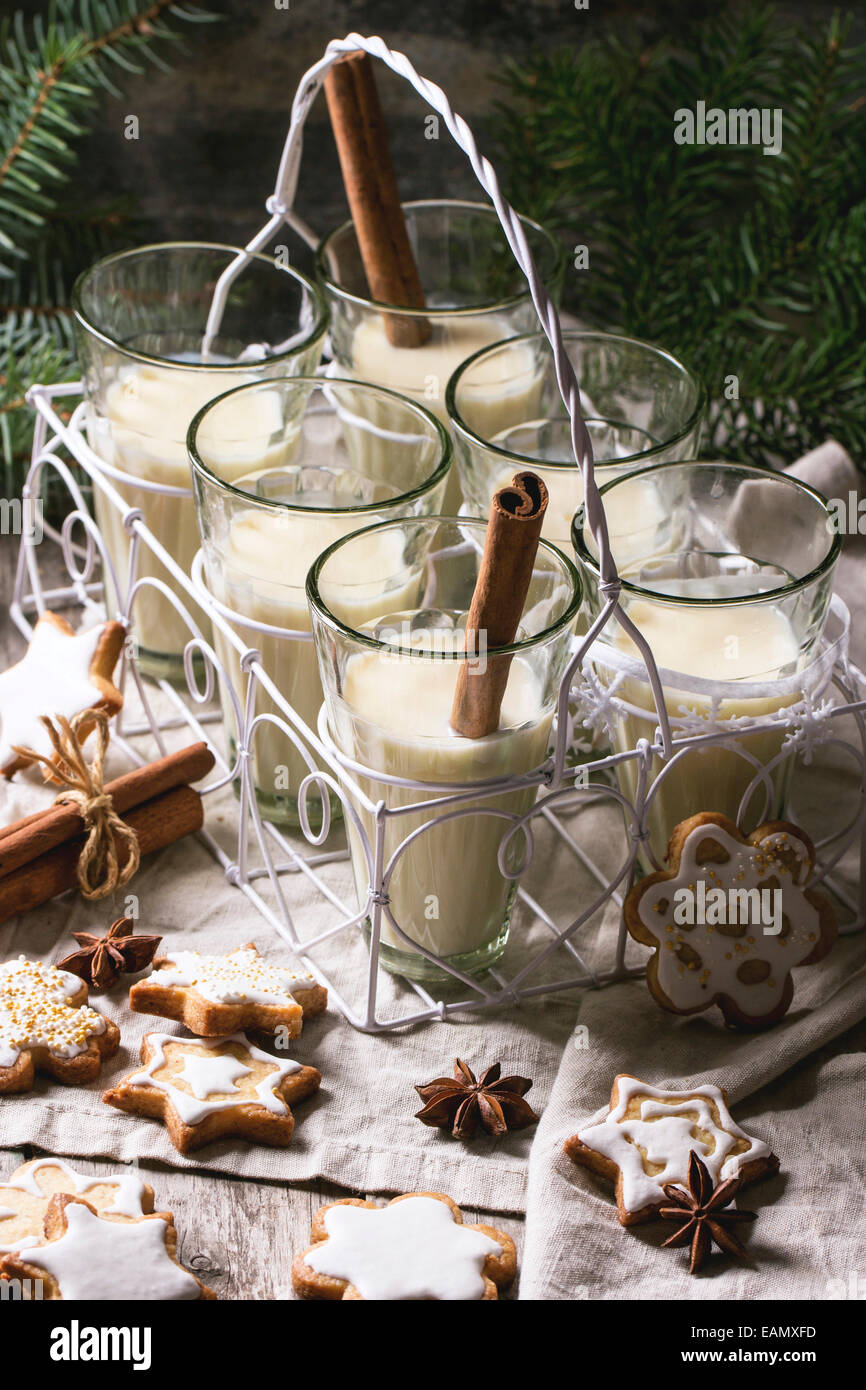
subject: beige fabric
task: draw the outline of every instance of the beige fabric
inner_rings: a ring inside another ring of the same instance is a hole
[[[847,503],[852,495],[856,501],[863,503],[864,495],[862,476],[842,446],[831,440],[806,455],[788,470],[794,476],[823,492],[828,498]],[[837,564],[834,579],[835,588],[844,600],[853,614],[862,615],[866,598],[866,503],[860,507],[859,530],[846,533],[843,549]],[[850,642],[850,655],[861,670],[866,669],[866,623],[862,621],[853,624]]]
[[[863,1127],[864,1109],[863,1054],[866,1044],[866,938],[862,932],[839,942],[823,964],[794,972],[796,994],[790,1012],[780,1024],[764,1033],[740,1035],[725,1031],[714,1011],[683,1020],[660,1012],[639,980],[581,997],[577,1028],[563,1061],[531,1150],[526,1239],[519,1296],[524,1299],[742,1299],[850,1297],[854,1286],[862,1298],[866,1276],[866,1226],[862,1218],[864,1181]],[[687,1251],[657,1249],[674,1228],[662,1220],[627,1230],[619,1225],[610,1186],[566,1159],[562,1143],[609,1100],[613,1077],[621,1071],[677,1090],[712,1081],[727,1091],[735,1119],[750,1133],[769,1142],[782,1163],[779,1176],[746,1189],[739,1204],[760,1214],[748,1241],[754,1267],[743,1267],[717,1253],[698,1277],[689,1277]],[[840,823],[841,806],[856,807],[857,781],[848,763],[819,751],[812,774],[803,773],[795,795],[797,817],[816,839]],[[799,462],[791,471],[832,498],[859,490],[859,475],[843,449],[832,441]],[[866,591],[863,537],[848,537],[835,585],[861,623],[851,651],[860,665],[866,652],[862,618]],[[854,889],[858,876],[856,855],[846,856],[842,878]]]
[[[59,1155],[157,1159],[180,1168],[197,1168],[244,1177],[289,1180],[324,1177],[362,1192],[442,1189],[461,1204],[499,1211],[523,1211],[531,1130],[515,1134],[498,1143],[484,1135],[466,1146],[412,1118],[422,1104],[412,1086],[449,1072],[457,1055],[477,1070],[501,1058],[506,1069],[535,1079],[529,1099],[542,1109],[574,1022],[575,997],[559,996],[491,1017],[480,1014],[460,1022],[432,1023],[409,1032],[374,1037],[354,1031],[335,1010],[309,1021],[288,1055],[319,1068],[324,1078],[320,1095],[298,1105],[292,1147],[282,1151],[238,1142],[215,1144],[184,1159],[170,1144],[164,1127],[152,1120],[124,1115],[101,1103],[102,1090],[138,1064],[140,1041],[146,1030],[183,1032],[175,1023],[130,1013],[123,984],[105,993],[92,993],[91,1002],[116,1021],[122,1033],[122,1051],[104,1066],[101,1082],[73,1091],[40,1077],[31,1095],[0,1097],[0,1148],[32,1144]],[[270,926],[236,889],[228,885],[218,865],[198,842],[189,840],[146,860],[125,893],[134,892],[140,903],[139,931],[163,934],[165,946],[220,953],[252,939],[270,960],[292,964],[294,958]],[[75,947],[72,930],[103,931],[126,907],[124,895],[90,906],[75,895],[70,895],[0,926],[0,959],[24,954],[56,962]],[[366,966],[364,941],[353,930],[328,951],[327,963],[345,996],[361,1006]],[[593,888],[588,880],[571,878],[571,856],[542,835],[530,888],[549,905],[545,881],[553,871],[550,855],[555,853],[569,911]],[[303,876],[282,879],[300,930],[307,935],[338,920]],[[20,776],[10,785],[0,782],[0,821],[13,820],[52,798],[32,777]],[[230,853],[237,806],[230,791],[207,801],[207,826]],[[327,869],[328,884],[348,901],[354,901],[347,863]],[[399,997],[411,1003],[408,992],[384,976],[381,986],[386,1003]],[[513,924],[519,957],[525,953],[526,916],[519,911]],[[536,927],[530,937],[537,944],[544,930]],[[108,776],[123,767],[114,757]]]
[[[520,1298],[697,1299],[827,1298],[827,1280],[847,1280],[852,1271],[866,1272],[866,1233],[862,1219],[863,1165],[863,1053],[866,1045],[866,943],[861,936],[839,944],[823,966],[796,972],[797,994],[789,1017],[765,1035],[729,1035],[709,1014],[684,1021],[663,1017],[639,981],[584,995],[578,1021],[586,1031],[586,1051],[568,1047],[532,1149]],[[738,1124],[769,1143],[782,1161],[779,1176],[748,1188],[738,1204],[760,1213],[747,1242],[755,1267],[740,1267],[720,1254],[711,1260],[700,1277],[689,1277],[687,1252],[657,1248],[674,1228],[662,1220],[627,1230],[619,1225],[609,1186],[564,1157],[563,1141],[608,1100],[615,1073],[628,1071],[644,1080],[679,1090],[706,1081],[725,1087]]]

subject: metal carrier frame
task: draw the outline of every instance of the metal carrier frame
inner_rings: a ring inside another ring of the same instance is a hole
[[[342,53],[363,49],[406,79],[443,120],[493,203],[551,345],[560,392],[571,421],[572,446],[584,480],[586,518],[598,548],[603,610],[586,634],[573,638],[573,652],[560,687],[552,755],[532,773],[457,788],[387,777],[350,761],[331,742],[323,709],[315,731],[301,719],[263,669],[258,651],[238,631],[262,631],[293,642],[312,641],[312,633],[277,629],[235,613],[212,597],[204,583],[201,551],[189,575],[180,569],[114,484],[177,496],[193,494],[127,475],[95,456],[86,439],[87,403],[80,401],[65,420],[57,401],[81,394],[81,383],[32,386],[27,398],[37,411],[31,463],[21,497],[26,509],[44,494],[47,472],[68,491],[71,506],[59,531],[46,524],[44,534],[61,549],[71,583],[49,591],[42,584],[35,533],[23,530],[10,614],[21,632],[29,637],[33,618],[50,607],[94,604],[110,592],[97,573],[99,561],[117,601],[116,617],[134,634],[136,603],[149,587],[171,603],[191,633],[184,657],[187,691],[158,680],[168,715],[157,715],[129,642],[118,681],[137,690],[145,718],[135,725],[123,712],[116,717],[114,740],[138,765],[145,761],[137,742],[149,734],[164,753],[166,731],[185,727],[214,746],[205,729],[220,717],[209,707],[219,677],[232,703],[238,735],[233,767],[215,746],[218,772],[201,791],[210,796],[234,780],[240,785],[236,855],[229,857],[206,830],[199,835],[225,874],[320,981],[353,1027],[376,1034],[460,1013],[518,1004],[524,998],[580,988],[595,988],[644,972],[626,962],[627,931],[621,919],[604,968],[590,968],[578,948],[580,930],[611,899],[620,907],[648,836],[648,813],[664,779],[688,752],[719,743],[750,762],[755,773],[741,803],[741,813],[762,784],[769,808],[774,768],[793,755],[809,760],[817,743],[844,748],[860,771],[860,802],[843,829],[819,842],[816,882],[825,881],[853,915],[845,933],[866,926],[866,804],[862,792],[866,763],[866,678],[847,660],[848,612],[835,596],[818,657],[792,688],[801,697],[762,720],[713,718],[726,687],[695,681],[712,717],[670,717],[652,651],[619,604],[620,581],[613,563],[574,371],[563,346],[557,312],[538,278],[518,216],[502,196],[493,167],[479,153],[471,132],[440,90],[379,39],[352,34],[333,43],[300,81],[268,221],[218,281],[207,333],[216,333],[229,283],[285,223],[312,244],[318,239],[291,209],[299,172],[303,123],[328,69]],[[509,978],[502,963],[479,980],[460,972],[408,938],[391,911],[389,885],[401,855],[421,831],[413,830],[387,858],[384,840],[389,819],[429,813],[425,827],[460,816],[494,815],[506,822],[498,860],[504,876],[516,880],[518,900],[548,931],[539,952]],[[263,820],[253,792],[252,754],[258,728],[266,722],[284,731],[310,769],[299,789],[300,826],[310,849],[300,853],[273,824]],[[520,882],[532,861],[536,830],[559,835],[571,855],[598,883],[598,893],[569,921],[560,925]],[[466,986],[460,999],[437,1000],[418,982],[406,980],[413,992],[385,1017],[379,989],[380,934],[385,920],[396,936]],[[638,649],[635,666],[653,693],[654,711],[637,709],[600,686],[586,657],[611,618],[616,620]],[[370,873],[366,900],[357,910],[340,900],[319,871],[348,852],[329,848],[328,791],[337,798],[365,848]],[[605,798],[621,805],[625,830],[623,860],[612,878],[599,868],[562,819],[582,801]],[[356,1001],[345,998],[317,961],[317,948],[369,921],[369,964]],[[74,472],[57,451],[64,446],[119,515],[130,538],[129,569],[122,585]],[[236,691],[183,599],[157,577],[138,574],[142,546],[153,554],[238,653],[247,684]],[[619,708],[647,721],[648,735],[629,751],[594,756],[591,744],[573,759],[575,719],[598,732]],[[311,882],[334,910],[336,923],[314,935],[303,935],[287,901],[286,884],[298,873]],[[357,784],[357,775],[418,790],[420,801],[394,810],[370,800]],[[783,732],[779,754],[764,766],[739,741],[744,733]],[[519,818],[483,802],[530,786],[540,789],[531,811]],[[855,897],[836,879],[835,870],[847,849],[859,844],[860,883]],[[617,763],[635,761],[635,797],[630,801],[611,779]],[[307,796],[315,786],[326,809],[322,826],[314,831],[307,816]],[[539,984],[535,972],[554,955],[563,968],[556,978]],[[356,805],[373,815],[377,832],[371,844],[357,816]],[[254,714],[259,686],[282,714]],[[523,837],[522,864],[510,867],[507,852],[519,835]],[[843,738],[836,720],[852,717],[855,739]],[[264,879],[272,887],[273,904],[259,891]],[[664,764],[654,780],[651,775],[654,758]]]

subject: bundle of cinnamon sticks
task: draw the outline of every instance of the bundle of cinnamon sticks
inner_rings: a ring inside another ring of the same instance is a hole
[[[35,907],[76,886],[78,860],[87,835],[77,806],[57,804],[0,829],[0,922]],[[214,756],[203,741],[134,770],[104,785],[105,792],[111,795],[115,811],[137,835],[141,855],[157,851],[202,828],[204,818],[201,795],[189,785],[207,775],[214,765]],[[125,852],[116,839],[119,854]]]

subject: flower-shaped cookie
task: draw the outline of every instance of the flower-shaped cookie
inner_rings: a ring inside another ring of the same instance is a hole
[[[124,699],[111,679],[126,637],[123,626],[114,620],[77,634],[63,617],[46,611],[38,620],[23,660],[0,673],[0,772],[8,778],[34,760],[14,752],[14,746],[24,746],[50,758],[53,746],[39,717],[63,715],[70,720],[81,712],[95,708],[113,715],[121,709]],[[78,731],[82,743],[89,731],[86,723]]]
[[[695,1152],[708,1169],[713,1185],[732,1177],[748,1183],[779,1171],[779,1161],[764,1142],[750,1137],[732,1119],[724,1090],[709,1084],[678,1091],[654,1086],[625,1073],[614,1078],[609,1109],[593,1117],[564,1144],[566,1154],[576,1163],[614,1181],[620,1224],[631,1225],[653,1219],[660,1207],[670,1204],[663,1187],[688,1181],[690,1153]]]
[[[0,1094],[32,1090],[37,1071],[49,1074],[57,1080],[72,1085],[90,1082],[98,1076],[103,1060],[117,1052],[121,1035],[115,1024],[87,1005],[87,985],[74,975],[38,961],[29,961],[23,956],[0,965]]]
[[[312,1224],[312,1247],[295,1257],[292,1271],[293,1287],[300,1298],[334,1300],[495,1300],[516,1274],[516,1250],[510,1236],[488,1225],[464,1225],[459,1207],[443,1193],[425,1192],[399,1196],[383,1207],[356,1199],[343,1199],[319,1209]]]
[[[265,961],[250,942],[225,955],[208,955],[193,951],[177,951],[157,956],[153,974],[131,986],[129,999],[131,1010],[178,1020],[199,1037],[217,1037],[244,1030],[272,1035],[283,1027],[288,1037],[296,1037],[301,1031],[303,1016],[323,1012],[327,1003],[327,991],[309,974],[301,974]]]
[[[134,1220],[153,1211],[153,1191],[134,1170],[96,1175],[80,1174],[61,1158],[45,1157],[21,1165],[0,1187],[0,1254],[28,1249],[42,1245],[44,1237],[44,1222],[49,1202],[58,1193],[77,1195],[86,1194],[86,1199],[99,1215],[111,1220],[123,1221]]]
[[[104,1093],[103,1100],[117,1109],[163,1120],[173,1145],[184,1154],[219,1139],[235,1136],[263,1144],[285,1146],[291,1139],[294,1121],[290,1106],[318,1091],[322,1078],[315,1068],[269,1054],[256,1047],[241,1033],[224,1038],[206,1040],[152,1032],[143,1039],[141,1053],[143,1069],[126,1077]]]
[[[216,1295],[176,1261],[177,1233],[170,1213],[157,1213],[124,1223],[102,1219],[87,1201],[65,1194],[56,1194],[49,1203],[45,1219],[45,1244],[37,1248],[6,1256],[0,1261],[0,1272],[11,1278],[42,1282],[42,1296],[50,1301],[111,1300],[156,1300],[165,1301],[214,1299]]]
[[[789,1008],[793,995],[792,968],[817,962],[829,952],[836,937],[836,918],[828,898],[808,886],[815,866],[815,850],[805,832],[785,821],[764,823],[746,839],[726,816],[708,811],[685,820],[673,831],[667,857],[670,867],[650,875],[634,885],[625,902],[625,919],[632,938],[654,949],[647,965],[647,985],[660,1006],[683,1015],[700,1012],[717,1003],[728,1026],[757,1029],[776,1023]]]

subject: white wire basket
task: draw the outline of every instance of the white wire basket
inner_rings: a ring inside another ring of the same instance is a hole
[[[204,581],[201,551],[187,574],[174,561],[115,484],[157,492],[167,490],[104,463],[88,445],[81,383],[31,387],[28,397],[36,412],[32,459],[21,497],[26,508],[58,486],[68,495],[68,510],[60,530],[46,525],[43,539],[60,548],[70,581],[63,586],[45,587],[36,534],[22,534],[10,615],[25,637],[45,609],[101,604],[134,635],[142,596],[156,589],[190,632],[184,655],[186,690],[141,676],[132,643],[126,644],[119,682],[136,693],[144,717],[117,716],[114,740],[136,764],[167,748],[166,735],[185,728],[214,747],[218,772],[202,790],[206,801],[234,781],[238,795],[233,853],[228,853],[206,829],[200,836],[221,871],[322,983],[353,1028],[376,1034],[462,1013],[516,1006],[522,999],[603,985],[642,973],[642,963],[627,955],[628,935],[622,918],[589,965],[580,934],[611,901],[620,907],[642,856],[656,862],[649,846],[648,815],[659,790],[685,753],[720,745],[750,763],[753,775],[740,804],[741,815],[763,787],[766,808],[773,804],[773,773],[787,761],[810,762],[818,744],[841,750],[859,775],[860,793],[843,826],[819,840],[815,882],[825,882],[848,911],[843,933],[866,925],[866,807],[862,793],[866,754],[866,680],[847,658],[849,613],[835,596],[817,657],[795,680],[802,697],[761,719],[671,718],[652,651],[619,606],[619,579],[609,549],[604,511],[594,478],[591,445],[581,415],[578,383],[563,347],[557,313],[539,280],[519,220],[501,194],[495,174],[443,93],[380,40],[354,34],[332,43],[300,83],[268,221],[243,255],[263,249],[284,223],[314,243],[313,233],[293,212],[304,120],[330,65],[343,53],[362,48],[406,79],[442,119],[488,193],[528,286],[553,352],[559,389],[571,420],[574,454],[583,474],[586,514],[598,551],[604,609],[585,635],[573,639],[573,652],[559,691],[553,750],[532,773],[457,788],[395,779],[419,795],[413,805],[389,808],[363,791],[358,778],[383,779],[344,756],[329,736],[323,709],[316,730],[303,721],[265,671],[254,642],[257,629],[288,642],[310,642],[312,633],[276,629],[234,612],[211,595]],[[505,817],[499,868],[515,882],[519,907],[544,929],[540,947],[513,967],[508,954],[480,979],[463,973],[407,935],[393,913],[388,886],[415,831],[386,856],[385,827],[390,820],[422,812],[430,826],[458,816],[490,814],[484,803],[532,785],[538,792],[529,813]],[[265,722],[282,730],[310,770],[298,794],[303,848],[262,817],[255,795],[252,768],[256,738]],[[560,922],[525,882],[541,836],[555,838],[595,888],[571,918]],[[637,709],[595,678],[588,654],[613,616],[638,649],[632,661],[653,693],[654,709]],[[380,944],[384,927],[452,979],[439,999],[421,982],[409,980],[397,999],[381,989]],[[621,808],[622,852],[614,873],[598,864],[567,822],[575,807],[606,800]],[[356,905],[334,891],[325,869],[348,855],[328,814],[329,791],[355,829],[367,859],[370,882]],[[130,539],[128,573],[121,577],[61,447],[65,447],[120,519]],[[367,964],[350,985],[339,987],[321,958],[337,937],[365,930]],[[306,933],[291,900],[299,876],[316,891],[332,918],[324,929]],[[245,685],[236,689],[195,619],[201,609],[238,655]],[[642,720],[647,734],[623,752],[597,752],[616,712]],[[228,762],[213,700],[217,680],[228,694],[236,724],[235,756]],[[743,734],[781,734],[775,758],[761,762],[742,743]],[[246,262],[240,255],[219,284],[208,329],[218,325],[224,291]],[[849,850],[859,856],[859,886],[853,893],[836,872]],[[142,548],[164,565],[179,591],[141,569]],[[625,795],[613,774],[623,762],[632,766],[633,797]],[[313,829],[306,807],[313,789],[324,808],[324,821]],[[693,685],[713,704],[721,689],[700,680]],[[521,864],[514,869],[506,851],[522,836]],[[259,690],[280,713],[256,715]],[[372,816],[375,834],[366,834],[356,809]]]

